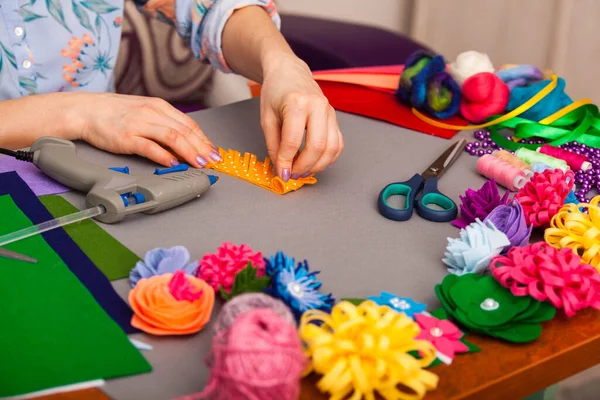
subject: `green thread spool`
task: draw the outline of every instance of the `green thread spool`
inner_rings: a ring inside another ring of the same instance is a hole
[[[565,172],[570,169],[567,163],[563,160],[544,154],[525,148],[520,148],[515,152],[515,156],[527,163],[531,165],[538,163],[542,163],[547,165],[555,169],[560,169]]]

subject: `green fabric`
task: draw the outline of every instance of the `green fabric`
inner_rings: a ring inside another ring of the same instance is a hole
[[[240,294],[247,293],[262,293],[270,283],[270,277],[265,275],[261,277],[257,276],[258,271],[252,264],[252,262],[248,262],[247,267],[240,271],[235,276],[234,281],[230,292],[226,292],[222,285],[218,288],[223,300],[227,301]]]
[[[39,234],[8,245],[5,248],[37,258],[38,264],[29,264],[0,257],[0,397],[17,395],[90,380],[131,375],[150,371],[151,367],[120,328],[95,301],[93,297]],[[33,225],[15,204],[10,196],[0,196],[0,235]]]
[[[140,258],[130,250],[105,231],[92,220],[88,219],[83,221],[65,226],[64,229],[67,233],[89,258],[104,274],[109,280],[115,280],[124,278],[129,276],[129,272]],[[74,213],[79,210],[62,197],[54,195],[44,196],[39,198],[42,203],[55,218]]]

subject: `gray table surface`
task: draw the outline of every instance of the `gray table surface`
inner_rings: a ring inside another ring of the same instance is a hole
[[[439,305],[432,289],[446,274],[442,259],[448,236],[456,237],[459,231],[451,225],[428,222],[416,215],[408,222],[389,221],[378,213],[376,203],[378,193],[387,183],[409,179],[415,172],[422,172],[451,142],[377,121],[338,112],[339,123],[345,139],[345,151],[336,164],[317,176],[318,183],[281,196],[229,176],[221,175],[221,179],[201,198],[176,209],[152,216],[135,216],[116,225],[101,225],[111,234],[140,256],[155,247],[186,246],[195,260],[213,251],[223,242],[245,243],[266,255],[282,250],[297,258],[307,259],[312,269],[321,270],[322,290],[333,293],[335,297],[364,297],[386,291],[427,303],[430,311]],[[202,390],[209,376],[204,360],[210,348],[211,331],[209,326],[200,333],[185,337],[156,337],[140,333],[131,336],[154,346],[152,351],[143,352],[153,367],[153,372],[138,376],[109,380],[104,388],[107,394],[117,400],[164,400]],[[220,108],[206,110],[191,114],[216,145],[267,156],[259,120],[259,104],[256,99]],[[486,181],[475,172],[475,159],[464,153],[440,180],[440,190],[456,200],[469,187],[479,187]],[[156,166],[140,158],[109,154],[79,143],[79,155],[92,162],[110,167],[129,166],[133,174],[150,174]],[[81,209],[84,205],[84,196],[68,192],[64,197]],[[126,298],[129,288],[127,280],[113,282],[119,294]],[[213,312],[213,321],[219,310],[218,304]]]

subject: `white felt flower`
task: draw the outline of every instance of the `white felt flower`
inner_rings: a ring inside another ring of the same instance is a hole
[[[471,273],[483,274],[489,268],[492,258],[499,255],[505,246],[509,246],[510,242],[507,236],[502,232],[497,229],[491,221],[482,222],[479,218],[475,221],[460,231],[460,238],[448,238],[448,245],[445,253],[445,257],[442,261],[449,266],[448,271],[453,274],[460,275]]]
[[[451,63],[449,67],[449,73],[458,84],[461,87],[468,78],[478,73],[487,72],[493,73],[494,69],[493,65],[487,54],[477,52],[477,51],[470,50],[459,54],[455,62]]]

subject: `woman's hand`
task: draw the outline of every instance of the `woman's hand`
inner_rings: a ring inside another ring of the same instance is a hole
[[[335,112],[313,78],[308,66],[293,54],[279,54],[276,60],[264,62],[264,78],[261,93],[261,122],[269,154],[275,165],[279,176],[286,182],[290,177],[294,179],[323,170],[338,159],[344,148],[344,142],[338,124]],[[306,141],[304,149],[299,153],[306,132]]]

